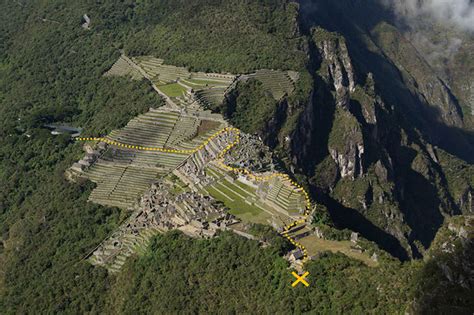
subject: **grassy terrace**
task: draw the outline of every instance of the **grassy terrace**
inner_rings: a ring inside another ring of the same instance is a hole
[[[110,70],[105,73],[105,76],[129,76],[133,79],[135,80],[139,80],[143,77],[141,73],[127,62],[127,60],[122,57],[120,57],[114,64],[111,68]]]
[[[172,98],[181,96],[185,94],[186,92],[186,88],[181,85],[177,83],[170,83],[172,84],[161,85],[157,86],[158,89],[169,97]]]
[[[236,76],[234,75],[220,75],[212,73],[197,72],[193,72],[192,74],[191,72],[191,79],[202,80],[208,80],[210,81],[224,83],[229,84],[234,80]]]
[[[190,73],[186,68],[169,65],[164,65],[162,59],[152,57],[148,56],[144,56],[140,57],[137,57],[133,59],[147,74],[149,78],[150,78],[154,81],[170,82],[174,81],[179,78],[190,78]]]
[[[286,72],[270,70],[264,70],[258,70],[255,75],[256,79],[263,83],[264,87],[270,91],[275,99],[278,100],[282,98],[286,94],[290,94],[294,89],[294,84]]]
[[[167,139],[166,147],[173,147],[185,141],[191,140],[194,136],[195,137],[198,131],[199,121],[198,119],[191,117],[181,117],[178,123],[177,122],[168,139]]]
[[[221,129],[222,127],[220,124],[219,127],[197,135],[188,141],[181,142],[180,144],[176,146],[177,149],[184,150],[189,150],[194,149],[200,145],[217,131]]]
[[[141,194],[146,190],[153,180],[160,176],[163,173],[157,169],[143,168],[135,166],[120,165],[116,164],[104,163],[98,162],[86,171],[85,175],[91,180],[98,184],[89,197],[90,200],[99,204],[124,208],[132,206],[138,199]]]
[[[131,164],[139,166],[147,167],[170,168],[175,168],[179,164],[185,159],[187,155],[178,153],[169,153],[150,151],[128,150],[115,149],[114,151],[108,151],[103,155],[103,160],[112,162],[118,164],[128,165]]]
[[[138,235],[136,235],[129,233],[122,236],[120,240],[122,246],[118,255],[113,255],[115,248],[110,244],[104,244],[104,254],[106,257],[110,255],[110,258],[105,262],[104,267],[108,269],[112,273],[118,272],[126,261],[126,259],[134,253],[143,254],[150,242],[150,239],[160,231],[153,229],[142,229]],[[98,261],[96,256],[92,255],[89,259],[90,263],[101,265]]]
[[[230,210],[229,212],[234,215],[246,222],[251,222],[255,223],[268,224],[268,221],[271,220],[272,216],[266,212],[265,212],[254,205],[251,205],[245,202],[243,198],[238,195],[233,191],[232,191],[225,185],[219,183],[219,184],[208,187],[206,189],[212,197],[222,201]]]
[[[352,250],[350,241],[337,241],[327,240],[321,239],[314,235],[309,236],[305,237],[298,240],[301,244],[305,246],[311,256],[325,251],[329,251],[335,253],[340,252],[348,256],[361,261],[370,267],[374,267],[378,266],[378,263],[374,261],[365,253],[359,253]]]
[[[185,79],[187,80],[183,80],[182,79],[183,83],[193,85],[196,87],[210,87],[217,86],[226,87],[231,83],[226,81],[222,81],[207,79]]]
[[[155,77],[158,73],[158,66],[160,66],[163,62],[163,60],[161,59],[156,58],[148,56],[143,56],[139,57],[132,58],[132,59],[135,63],[139,64],[141,68],[145,71],[147,75],[151,78]]]
[[[234,214],[245,222],[268,224],[270,222],[274,219],[282,225],[288,224],[293,221],[291,218],[279,212],[270,206],[264,203],[262,203],[256,195],[256,189],[237,180],[233,181],[233,182],[225,178],[225,171],[213,166],[206,167],[206,174],[212,177],[216,180],[213,184],[205,188],[213,197],[224,202],[226,206],[230,209],[230,213]]]
[[[196,92],[197,99],[201,102],[200,103],[204,105],[204,107],[209,106],[215,106],[219,105],[223,102],[226,89],[226,87],[212,87],[214,88],[204,89]]]
[[[291,215],[297,215],[304,210],[305,204],[304,196],[302,192],[296,190],[292,187],[287,185],[278,178],[273,178],[269,183],[269,192],[267,198],[289,213]]]
[[[108,137],[116,141],[132,145],[136,145],[154,147],[163,147],[166,143],[179,118],[178,113],[171,112],[169,113],[156,112],[152,111],[142,115],[141,115],[131,120],[122,130],[114,130]]]

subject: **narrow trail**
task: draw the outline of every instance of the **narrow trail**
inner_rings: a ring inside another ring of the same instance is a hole
[[[192,154],[200,150],[204,149],[207,144],[213,139],[223,134],[228,133],[230,134],[235,133],[235,140],[227,145],[217,156],[217,163],[223,168],[231,172],[238,174],[242,174],[251,178],[257,181],[265,181],[277,177],[287,181],[292,185],[295,190],[303,192],[305,199],[305,210],[304,214],[300,220],[297,220],[284,227],[284,230],[280,234],[288,239],[292,244],[303,252],[303,262],[308,261],[308,255],[306,247],[298,242],[289,235],[290,230],[297,225],[306,223],[306,221],[311,211],[311,201],[307,192],[301,185],[291,179],[288,174],[280,173],[275,173],[268,175],[257,175],[244,168],[238,168],[232,167],[224,163],[224,157],[227,152],[240,143],[240,130],[233,127],[226,127],[213,134],[199,145],[193,149],[185,150],[170,149],[155,147],[146,147],[142,146],[125,144],[103,137],[80,137],[75,139],[78,141],[100,141],[112,145],[129,149],[170,153]]]

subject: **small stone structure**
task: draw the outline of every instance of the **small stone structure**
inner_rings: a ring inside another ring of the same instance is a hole
[[[97,161],[102,154],[107,148],[107,144],[102,142],[93,147],[86,143],[83,148],[86,153],[85,153],[84,157],[70,167],[69,172],[70,175],[81,176],[83,172]]]
[[[353,243],[357,243],[358,239],[358,235],[359,236],[357,232],[352,232],[351,235],[351,242]]]
[[[84,14],[83,17],[84,23],[81,24],[81,27],[84,29],[89,30],[90,28],[90,26],[91,20],[87,14]]]
[[[289,261],[291,262],[295,262],[302,259],[304,256],[303,252],[299,248],[294,250],[289,254]]]

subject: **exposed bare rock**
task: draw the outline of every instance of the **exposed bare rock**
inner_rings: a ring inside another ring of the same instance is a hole
[[[375,172],[379,180],[386,182],[388,181],[388,171],[381,161],[380,160],[376,162],[375,167]]]
[[[363,171],[361,160],[364,150],[363,145],[357,145],[349,141],[349,146],[348,151],[342,153],[334,149],[330,149],[330,153],[333,159],[338,166],[341,178],[349,177],[353,179],[357,176],[361,175]]]
[[[364,174],[363,157],[365,150],[362,132],[356,119],[345,109],[340,109],[335,112],[336,117],[333,126],[328,145],[328,149],[331,156],[338,168],[341,177],[354,179]]]
[[[333,85],[336,92],[337,105],[347,107],[349,103],[349,93],[355,92],[355,77],[352,64],[344,38],[321,29],[317,29],[314,31],[316,40],[315,43],[321,58],[323,71],[328,71],[324,73],[328,82]]]

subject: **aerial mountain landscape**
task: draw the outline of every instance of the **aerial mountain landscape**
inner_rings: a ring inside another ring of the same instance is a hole
[[[470,0],[297,0],[195,0],[93,1],[2,1],[0,17],[0,314],[33,313],[141,313],[164,314],[186,313],[435,314],[472,314],[474,310],[474,72],[474,3]]]

